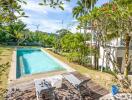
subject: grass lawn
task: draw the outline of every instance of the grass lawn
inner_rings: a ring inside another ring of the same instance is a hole
[[[13,49],[14,48],[6,47],[1,47],[0,45],[0,65],[5,64],[9,62],[9,66],[10,65],[12,56],[11,57]],[[7,87],[8,80],[9,68],[5,70],[6,71],[1,73],[3,74],[0,74],[0,100],[3,100],[1,96],[2,96],[3,92]]]
[[[87,68],[83,66],[73,63],[68,61],[66,57],[56,54],[50,50],[46,49],[45,48],[46,51],[55,57],[59,59],[73,68],[80,73],[88,77],[89,77],[95,82],[105,88],[109,90],[111,89],[111,85],[115,84],[114,77],[110,74],[104,72],[96,71],[98,70],[93,70],[89,68]]]

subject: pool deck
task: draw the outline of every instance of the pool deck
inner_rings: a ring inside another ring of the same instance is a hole
[[[24,100],[36,100],[36,96],[35,89],[34,81],[32,80],[30,80],[30,81],[17,84],[13,85],[15,84],[11,84],[9,87],[9,91],[8,94],[9,98],[13,98],[14,99],[20,98]],[[88,84],[87,82],[89,89],[90,87],[91,95],[88,95],[85,100],[97,100],[101,97],[109,93],[108,91],[99,85],[95,83],[91,80],[89,82],[88,80]],[[62,85],[61,89],[58,91],[58,95],[65,96],[63,95],[60,94],[65,94],[66,97],[68,95],[69,91],[70,88],[70,91],[75,91],[73,92],[78,93],[78,91],[67,81],[65,80],[64,79],[62,84],[64,84],[68,86],[69,89],[65,89],[63,86],[65,85]],[[77,72],[70,72],[74,75],[79,79],[82,80],[89,79],[89,78],[84,76]],[[10,97],[10,93],[12,94],[11,97]],[[66,73],[64,74],[68,74],[70,73]],[[61,100],[63,99],[58,99]],[[15,89],[16,89],[17,89],[16,91]],[[14,89],[15,91],[14,93]],[[76,100],[78,100],[77,98]]]
[[[12,55],[11,63],[11,67],[9,73],[8,85],[9,84],[10,84],[11,81],[16,80],[16,61],[17,63],[16,54],[16,48],[15,48]]]
[[[24,76],[19,78],[15,80],[10,81],[9,85],[10,83],[10,85],[14,85],[26,82],[26,83],[34,80],[34,79],[45,78],[51,76],[62,74],[67,72],[65,71],[52,71],[50,72],[40,73],[29,75]]]

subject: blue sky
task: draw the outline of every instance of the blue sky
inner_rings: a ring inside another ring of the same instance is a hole
[[[42,1],[40,0],[28,0],[27,3],[27,5],[22,5],[22,7],[24,10],[27,16],[30,16],[27,18],[22,18],[22,21],[27,24],[27,26],[30,30],[35,31],[37,29],[36,26],[37,25],[39,25],[39,30],[46,32],[51,32],[55,33],[58,30],[62,28],[65,28],[71,30],[72,32],[76,32],[77,31],[76,28],[77,24],[76,20],[72,17],[72,9],[75,5],[76,7],[76,1],[78,0],[71,0],[71,2],[68,2],[64,4],[64,9],[66,10],[62,11],[62,10],[58,8],[54,9],[47,6],[40,6],[38,5],[39,1]],[[109,1],[110,0],[98,0],[97,4],[95,5],[98,6],[99,6]]]

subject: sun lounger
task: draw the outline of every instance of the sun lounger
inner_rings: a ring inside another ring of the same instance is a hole
[[[67,74],[69,75],[64,75],[64,78],[67,80],[75,87],[81,83],[81,80],[80,80],[72,74]]]
[[[60,88],[62,84],[62,76],[61,75],[57,75],[55,76],[50,77],[46,78],[36,79],[34,81],[36,90],[37,100],[43,100],[43,99],[39,99],[41,98],[45,98],[44,99],[45,100],[54,100],[55,96],[54,95],[54,89],[56,88]],[[43,96],[46,95],[45,97]]]
[[[68,75],[63,75],[64,78],[68,81],[79,91],[81,95],[88,94],[86,93],[87,91],[90,96],[90,90],[88,86],[87,87],[87,82],[91,79],[85,80],[81,80],[77,78],[77,77],[72,74],[66,74]]]

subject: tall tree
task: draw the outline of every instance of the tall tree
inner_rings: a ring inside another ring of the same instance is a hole
[[[73,10],[73,17],[77,18],[78,20],[78,18],[87,14],[92,10],[98,0],[79,0],[77,3],[78,6],[74,7]],[[80,29],[80,33],[82,28],[84,29],[85,37],[86,37],[88,26],[91,22],[91,21],[84,20],[86,21],[84,22],[80,21],[79,27]],[[97,52],[95,52],[94,58],[97,59],[93,61],[97,62],[96,64],[95,62],[95,66],[99,67],[98,66],[98,61],[97,57],[98,55],[96,54],[100,51],[98,49]],[[91,51],[90,53],[91,55],[91,60],[92,58],[92,46],[91,45]],[[93,34],[91,34],[92,38],[91,36],[91,44],[92,45],[92,41]],[[98,48],[98,44],[96,47]]]
[[[55,32],[58,33],[59,37],[61,38],[67,34],[69,33],[73,33],[66,29],[61,29]]]
[[[131,18],[132,14],[131,12],[131,8],[128,3],[129,1],[130,5],[132,1],[128,0],[122,3],[122,0],[113,0],[112,2],[104,4],[102,7],[98,8],[94,8],[91,13],[81,18],[84,20],[85,23],[85,20],[92,20],[93,24],[92,22],[93,29],[97,32],[95,33],[98,34],[99,43],[105,48],[108,41],[109,40],[113,38],[121,36],[123,33],[123,35],[125,38],[125,46],[126,50],[125,55],[125,64],[123,65],[125,70],[124,71],[124,81],[123,81],[127,86],[123,84],[124,86],[129,87],[128,80],[127,82],[128,76],[129,67],[131,66],[131,61],[129,53],[129,44],[132,37],[131,35],[132,27],[131,29],[132,24],[132,20]],[[119,67],[116,60],[112,54],[110,50],[109,52],[107,52],[109,59],[112,63],[114,67],[118,74],[120,73],[121,74],[118,67]]]
[[[74,7],[72,13],[73,13],[73,17],[78,18],[88,13],[91,9],[91,7],[92,9],[98,0],[78,0],[77,2],[77,6]]]
[[[11,36],[16,39],[17,43],[17,45],[18,45],[26,40],[28,36],[27,36],[26,32],[29,30],[26,28],[26,23],[25,25],[22,21],[18,20],[20,21],[14,23],[13,28],[14,26],[14,35]]]
[[[23,0],[0,0],[0,17],[1,27],[0,25],[1,31],[5,31],[3,32],[7,31],[2,27],[8,26],[9,28],[9,34],[11,35],[15,35],[14,31],[14,27],[13,26],[15,22],[16,22],[18,18],[22,17],[26,17],[24,12],[22,8],[21,9],[21,5],[22,3],[26,4],[27,3]],[[15,41],[15,38],[14,39]]]

